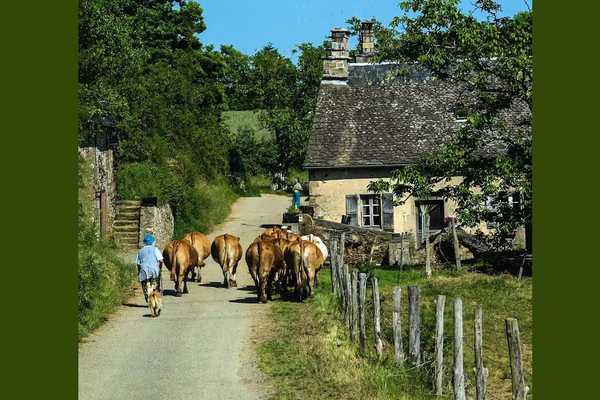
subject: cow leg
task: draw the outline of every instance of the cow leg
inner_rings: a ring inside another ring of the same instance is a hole
[[[267,286],[266,289],[267,299],[270,301],[272,301],[272,293],[274,277],[275,274],[271,273],[268,276]]]
[[[197,283],[201,283],[201,269],[204,265],[204,263],[201,263],[197,268]]]
[[[231,272],[231,276],[230,278],[232,287],[237,287],[236,275],[237,267],[237,262],[233,264],[232,268],[230,268]]]
[[[258,296],[259,302],[266,303],[267,303],[267,296],[266,292],[267,288],[268,278],[267,276],[262,276],[262,274],[259,278],[259,287]]]
[[[176,282],[176,296],[179,297],[182,295],[182,282],[184,278],[182,271],[180,270],[176,277],[177,281]]]
[[[315,272],[314,279],[314,287],[317,288],[319,287],[318,276],[318,272]]]
[[[183,294],[187,294],[189,293],[187,285],[187,277],[185,277],[183,281]]]
[[[224,278],[224,286],[227,288],[231,287],[230,286],[229,271],[225,271],[223,272]]]

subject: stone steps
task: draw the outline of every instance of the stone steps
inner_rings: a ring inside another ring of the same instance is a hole
[[[116,202],[117,207],[117,211],[115,219],[113,223],[113,233],[116,241],[120,247],[130,249],[139,247],[139,225],[141,201],[137,200],[120,200]]]

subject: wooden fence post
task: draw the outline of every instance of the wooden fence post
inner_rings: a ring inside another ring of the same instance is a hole
[[[394,300],[393,323],[393,332],[394,340],[395,358],[397,365],[402,365],[404,361],[405,356],[404,356],[402,339],[401,324],[401,288],[397,287],[394,290]]]
[[[454,301],[454,374],[454,400],[466,400],[464,376],[463,343],[463,323],[462,300],[459,298],[455,298]]]
[[[431,246],[429,236],[430,218],[429,209],[425,215],[425,225],[423,228],[426,233],[425,237],[426,255],[426,263],[425,270],[427,278],[430,278],[432,274],[431,259]]]
[[[352,313],[350,335],[352,342],[357,343],[358,339],[358,326],[359,322],[358,299],[358,270],[353,269],[352,273],[351,284],[351,293],[352,309]]]
[[[452,218],[450,221],[452,232],[453,240],[453,244],[455,256],[456,269],[459,270],[461,269],[461,265],[460,248],[456,230],[456,219]]]
[[[352,290],[351,283],[351,277],[348,264],[344,264],[344,277],[345,275],[344,284],[345,282],[346,305],[345,320],[347,328],[350,330],[352,322],[352,298],[351,294]]]
[[[505,320],[506,328],[506,333],[510,358],[512,381],[512,398],[515,400],[524,400],[526,399],[529,388],[525,385],[521,354],[521,344],[519,332],[518,321],[512,317]]]
[[[381,327],[381,312],[379,288],[378,284],[378,280],[376,277],[372,277],[372,290],[373,294],[374,314],[374,332],[375,348],[378,356],[382,357],[383,345]]]
[[[330,260],[331,272],[332,292],[336,297],[338,293],[337,286],[337,273],[336,269],[337,259],[337,239],[332,237],[331,242],[331,251]]]
[[[480,304],[476,309],[475,313],[474,330],[475,339],[474,346],[476,369],[475,367],[476,377],[476,400],[484,400],[486,396],[486,382],[488,374],[488,370],[484,367],[482,351],[483,335],[483,312]]]
[[[365,355],[366,351],[366,335],[365,316],[366,312],[365,308],[366,302],[366,288],[367,282],[365,273],[360,273],[359,278],[359,350],[361,355]]]
[[[435,357],[434,380],[435,394],[439,396],[443,395],[443,356],[444,334],[444,316],[445,296],[439,295],[436,301],[436,328]]]
[[[408,312],[409,320],[409,356],[412,362],[418,366],[421,362],[420,339],[420,288],[417,286],[408,286],[408,298],[409,308]]]
[[[341,259],[340,261],[340,265],[342,265],[344,264],[345,246],[345,232],[341,232],[340,237],[339,250],[339,254]]]

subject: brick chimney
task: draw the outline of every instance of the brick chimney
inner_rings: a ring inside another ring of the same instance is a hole
[[[348,77],[348,66],[349,54],[348,49],[349,31],[341,28],[332,28],[330,39],[327,44],[326,55],[323,61],[323,66],[324,70],[323,77],[324,80],[334,80],[345,81]]]
[[[375,53],[375,45],[373,29],[374,24],[374,20],[366,20],[361,22],[361,27],[360,31],[359,38],[358,52],[356,56],[356,62],[361,63],[368,63],[372,62],[373,57]]]

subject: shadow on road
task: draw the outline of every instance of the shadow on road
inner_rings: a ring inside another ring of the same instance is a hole
[[[222,282],[212,282],[208,283],[202,283],[197,286],[207,287],[224,288],[226,288],[225,287]]]
[[[256,290],[256,287],[253,285],[248,285],[244,287],[239,287],[238,290],[253,292],[257,291]]]
[[[164,296],[174,296],[176,295],[176,291],[173,289],[163,289],[162,294]]]
[[[261,224],[260,227],[266,229],[274,227],[281,227],[281,224]]]
[[[229,300],[229,302],[233,303],[246,304],[259,304],[258,299],[257,297],[247,297],[245,298]]]
[[[138,304],[130,303],[124,303],[121,305],[128,307],[145,308],[147,308],[147,305]]]

